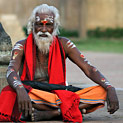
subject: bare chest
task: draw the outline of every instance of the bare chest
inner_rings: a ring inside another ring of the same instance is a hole
[[[37,54],[36,55],[36,68],[35,73],[34,80],[45,82],[48,82],[49,81],[48,72],[48,54],[45,54],[39,53]]]

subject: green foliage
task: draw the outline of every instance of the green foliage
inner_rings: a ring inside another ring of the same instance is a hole
[[[104,52],[119,53],[123,53],[123,39],[111,39],[95,38],[88,38],[84,39],[76,39],[72,40],[75,44],[77,48],[81,51],[87,51],[100,52]]]
[[[93,30],[88,30],[87,35],[89,37],[103,38],[123,38],[123,28],[114,28],[116,29],[110,28],[103,29],[99,27]]]
[[[78,37],[79,36],[79,32],[76,30],[69,30],[62,28],[60,28],[59,32],[60,30],[60,32],[59,36],[70,37]]]
[[[24,32],[25,36],[28,36],[27,30],[27,26],[23,26],[23,28],[22,28]]]

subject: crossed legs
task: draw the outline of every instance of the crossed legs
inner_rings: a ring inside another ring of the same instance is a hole
[[[49,106],[42,104],[33,104],[33,112],[31,117],[32,121],[37,121],[46,120],[50,120],[61,115],[61,113],[58,109],[58,108],[49,107]],[[80,103],[79,108],[80,110],[83,114],[86,113],[86,109],[92,107],[92,104],[86,104]]]

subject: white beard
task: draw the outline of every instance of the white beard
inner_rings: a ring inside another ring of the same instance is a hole
[[[38,48],[42,53],[47,54],[49,51],[50,44],[52,43],[53,39],[53,35],[52,35],[48,32],[44,33],[40,32],[36,33],[33,31],[34,36],[35,40],[35,42]],[[49,37],[42,37],[39,35],[44,34],[48,36]]]

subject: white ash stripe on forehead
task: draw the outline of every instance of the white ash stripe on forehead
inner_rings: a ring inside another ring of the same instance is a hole
[[[38,16],[36,16],[36,22],[39,22],[40,21],[40,17]]]
[[[53,16],[49,16],[46,18],[44,19],[51,21],[49,22],[53,23]]]
[[[44,17],[44,20],[49,20],[52,24],[53,22],[53,18],[54,20],[53,16],[48,15],[45,19]],[[36,16],[36,22],[42,21],[41,20],[39,16]]]
[[[77,46],[72,42],[70,40],[68,41],[67,42],[67,46],[73,48]]]

